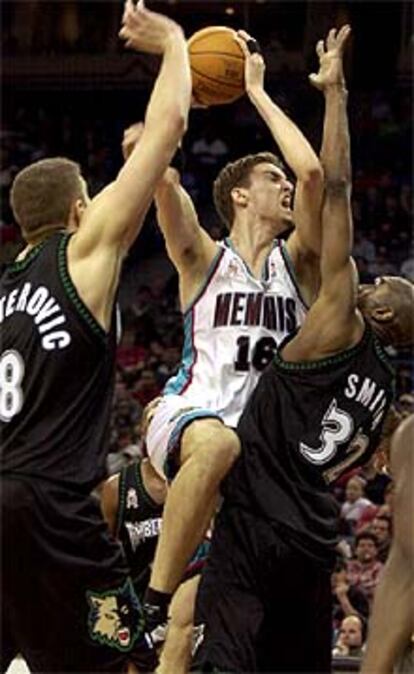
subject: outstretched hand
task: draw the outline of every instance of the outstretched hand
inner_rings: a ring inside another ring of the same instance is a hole
[[[246,31],[241,30],[237,31],[236,39],[244,54],[245,58],[245,88],[248,95],[252,90],[260,88],[263,89],[264,85],[265,63],[262,55],[258,51],[250,52],[248,45],[249,41],[255,41]]]
[[[328,34],[326,41],[322,40],[318,41],[315,49],[319,59],[319,73],[309,75],[309,79],[312,85],[323,91],[332,86],[345,86],[345,79],[343,71],[343,56],[346,44],[351,33],[351,27],[348,25],[343,25],[339,31],[331,29]]]
[[[144,130],[144,126],[143,122],[139,122],[131,125],[127,128],[124,131],[122,142],[122,152],[124,160],[126,161],[140,140]]]
[[[136,6],[132,0],[126,0],[122,20],[122,26],[119,32],[119,36],[124,40],[126,46],[138,51],[155,54],[163,54],[165,51],[171,38],[178,35],[182,35],[182,31],[179,25],[165,16],[149,10],[145,7],[144,0],[139,0]]]

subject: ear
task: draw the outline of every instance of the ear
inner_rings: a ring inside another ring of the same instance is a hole
[[[85,202],[81,199],[77,199],[72,205],[70,210],[68,222],[69,228],[72,231],[78,230],[82,216],[86,208]]]
[[[389,323],[393,320],[395,316],[395,312],[391,307],[387,306],[383,306],[381,307],[377,307],[372,309],[371,315],[372,319],[379,323]]]
[[[234,204],[240,207],[245,207],[248,202],[248,192],[246,188],[240,187],[234,187],[231,191],[231,196],[233,200]]]

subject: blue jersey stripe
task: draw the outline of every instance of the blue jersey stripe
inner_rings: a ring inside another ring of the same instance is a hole
[[[187,308],[183,314],[184,320],[184,342],[180,368],[177,375],[168,380],[161,395],[178,394],[182,393],[191,381],[192,375],[192,369],[196,361],[197,357],[194,341],[194,307],[204,294],[212,279],[224,254],[225,249],[220,248],[215,256],[206,276],[205,282],[194,299]]]
[[[224,248],[220,248],[217,253],[212,262],[207,272],[205,280],[195,297],[183,311],[184,317],[193,309],[195,305],[199,300],[205,292],[224,254],[225,250]]]
[[[178,372],[175,376],[168,380],[163,390],[162,395],[175,394],[180,394],[191,379],[192,369],[196,359],[196,353],[193,341],[193,311],[187,313],[184,319],[184,342],[182,356],[181,366]]]

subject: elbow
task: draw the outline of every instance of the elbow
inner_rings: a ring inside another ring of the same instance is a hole
[[[324,182],[324,173],[322,165],[318,162],[308,168],[301,179],[305,187],[313,190],[323,186]]]
[[[187,129],[188,125],[188,114],[181,110],[177,110],[169,114],[167,123],[168,125],[168,132],[172,139],[175,145],[178,145],[185,133]]]
[[[179,189],[180,185],[180,176],[178,171],[174,168],[168,167],[159,181],[156,189],[155,196],[155,200],[160,199],[167,194],[171,192],[174,192]]]
[[[334,196],[344,196],[348,197],[351,192],[351,181],[349,177],[344,175],[344,176],[331,177],[326,180],[325,185],[325,191],[327,195]]]

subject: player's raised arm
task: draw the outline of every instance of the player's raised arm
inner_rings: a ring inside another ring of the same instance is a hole
[[[295,194],[293,219],[296,227],[295,234],[289,238],[289,251],[296,267],[299,256],[308,253],[319,255],[320,251],[320,214],[323,191],[323,171],[318,157],[310,144],[295,124],[267,94],[264,87],[265,63],[262,56],[258,53],[255,41],[244,31],[238,31],[239,42],[245,54],[245,82],[247,95],[268,127],[285,160],[297,179]]]
[[[326,43],[322,40],[318,42],[317,51],[320,62],[320,69],[317,75],[312,75],[310,79],[314,85],[323,91],[325,98],[325,112],[322,157],[325,179],[325,194],[322,212],[321,285],[320,297],[335,303],[339,318],[348,316],[355,309],[355,290],[354,267],[351,259],[353,232],[350,198],[351,194],[351,175],[350,142],[347,112],[347,93],[342,62],[345,45],[350,34],[350,26],[343,26],[338,33],[334,28],[329,32]]]
[[[126,5],[120,34],[128,46],[138,50],[162,55],[161,68],[150,99],[145,119],[145,128],[139,145],[134,149],[113,183],[106,188],[88,205],[80,228],[72,238],[68,250],[68,263],[72,280],[81,298],[104,328],[109,326],[112,303],[123,257],[128,247],[139,232],[157,183],[167,167],[186,128],[191,92],[191,79],[186,42],[182,30],[176,23],[161,15],[147,10],[141,0],[136,7],[128,0]]]
[[[351,175],[350,142],[347,112],[347,93],[342,65],[343,53],[350,31],[350,26],[345,26],[337,33],[336,29],[331,30],[326,41],[319,41],[317,48],[320,64],[319,74],[311,76],[311,82],[324,92],[326,105],[324,122],[323,165],[325,180],[325,192],[322,210],[322,239],[320,263],[321,283],[318,298],[312,307],[297,337],[287,345],[284,354],[289,360],[314,359],[321,358],[347,348],[359,340],[363,331],[363,321],[356,308],[357,290],[357,274],[351,255],[352,249],[353,227],[350,199],[351,195]]]
[[[139,146],[132,152],[115,181],[94,199],[85,216],[89,232],[83,234],[82,240],[85,246],[89,243],[93,245],[100,241],[121,246],[125,240],[130,240],[131,234],[137,234],[142,223],[142,214],[153,193],[157,182],[165,170],[185,130],[190,102],[191,81],[186,44],[181,28],[170,19],[146,9],[141,2],[135,7],[129,1],[126,6],[120,36],[125,40],[127,45],[144,52],[162,54],[161,68],[150,99],[145,119],[145,126]]]
[[[158,224],[164,236],[168,254],[181,276],[192,275],[204,277],[217,251],[217,245],[200,225],[194,205],[190,196],[181,184],[179,172],[173,168],[168,168],[158,185],[155,195],[155,200]]]
[[[197,213],[191,198],[182,185],[180,179],[180,172],[173,166],[169,166],[158,183],[155,192],[155,203],[157,211],[157,220],[164,237],[168,254],[183,280],[180,291],[190,295],[181,299],[184,305],[190,300],[193,293],[193,287],[202,283],[214,257],[217,253],[217,245],[200,225]],[[125,130],[122,146],[123,156],[126,161],[133,150],[141,141],[144,131],[145,125],[141,122],[132,125]]]

